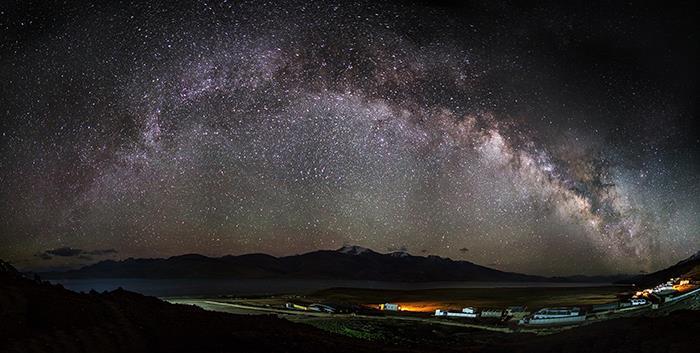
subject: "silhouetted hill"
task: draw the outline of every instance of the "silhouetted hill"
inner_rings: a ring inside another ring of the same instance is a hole
[[[316,251],[294,256],[278,257],[261,254],[253,254],[213,258],[195,254],[176,256],[164,259],[128,259],[120,261],[107,260],[75,270],[41,274],[48,278],[289,278],[365,280],[415,282],[434,281],[497,281],[501,282],[548,281],[545,277],[527,275],[496,270],[466,261],[457,261],[435,256],[414,256],[404,252],[381,254],[374,251],[356,246],[348,246],[334,251],[328,250]]]
[[[9,265],[0,260],[0,352],[215,352],[349,352],[368,351],[395,352],[397,348],[379,346],[368,342],[328,333],[306,325],[293,323],[273,316],[248,316],[206,311],[193,306],[169,304],[158,299],[122,290],[103,293],[77,293],[63,289],[61,286],[24,278]]]
[[[635,276],[631,278],[619,281],[619,283],[632,283],[644,287],[653,286],[665,282],[670,278],[681,277],[691,277],[700,280],[700,251],[699,251],[688,258],[678,262],[678,263],[665,269],[652,273],[643,275]]]

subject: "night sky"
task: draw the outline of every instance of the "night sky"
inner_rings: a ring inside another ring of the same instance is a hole
[[[694,4],[573,4],[567,1],[516,6],[494,1],[432,5],[427,2],[199,1],[184,6],[157,2],[2,1],[0,15],[0,256],[23,268],[54,268],[129,257],[162,257],[194,252],[214,256],[255,252],[284,255],[356,244],[384,252],[400,250],[467,260],[500,269],[538,274],[599,274],[650,271],[672,264],[700,249],[700,135],[697,129],[698,12]]]

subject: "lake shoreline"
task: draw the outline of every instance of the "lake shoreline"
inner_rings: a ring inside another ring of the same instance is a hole
[[[597,287],[615,287],[624,288],[632,286],[608,283],[560,282],[393,282],[383,281],[296,279],[171,279],[131,278],[101,278],[97,279],[51,279],[50,282],[60,284],[66,288],[78,292],[86,292],[93,290],[100,292],[113,290],[121,288],[143,294],[161,297],[233,295],[257,295],[306,294],[321,290],[333,288],[348,288],[389,290],[466,289],[509,288],[574,288]]]

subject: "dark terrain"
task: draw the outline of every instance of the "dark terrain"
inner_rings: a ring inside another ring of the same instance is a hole
[[[118,289],[108,293],[77,293],[66,290],[59,286],[24,278],[6,263],[0,263],[0,352],[317,352],[398,351],[391,347],[380,347],[368,342],[330,334],[306,325],[297,324],[271,316],[243,316],[207,311],[191,306],[169,304],[158,299]]]
[[[170,304],[157,299],[121,290],[105,293],[75,293],[39,280],[26,278],[5,262],[0,262],[0,351],[6,352],[433,352],[438,349],[443,352],[636,352],[692,352],[700,343],[700,313],[692,311],[679,311],[667,317],[651,318],[631,318],[612,320],[546,336],[537,336],[529,334],[505,334],[465,329],[442,329],[429,325],[409,325],[380,341],[365,340],[325,332],[307,325],[294,323],[271,316],[245,316],[205,311],[196,307]],[[383,327],[376,327],[378,333]]]
[[[641,287],[650,287],[664,282],[671,278],[682,277],[694,278],[700,281],[700,250],[698,252],[686,259],[680,261],[676,264],[665,269],[648,274],[636,276],[618,281],[618,283],[629,284],[635,284]]]

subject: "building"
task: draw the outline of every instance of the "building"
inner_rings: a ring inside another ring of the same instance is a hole
[[[521,320],[519,323],[529,325],[559,325],[572,324],[585,321],[586,316],[581,314],[580,308],[577,307],[567,308],[560,307],[562,308],[544,308],[534,313],[531,317],[527,317]]]
[[[529,310],[528,312],[526,306],[511,306],[506,309],[505,314],[508,317],[512,319],[510,320],[519,320],[530,314]]]
[[[295,310],[309,311],[309,307],[292,303],[286,303],[285,306],[285,308]]]
[[[309,310],[310,310],[328,313],[335,313],[336,309],[330,306],[322,304],[312,304],[308,306]]]
[[[569,308],[561,307],[559,308],[544,308],[539,310],[533,314],[533,318],[537,319],[558,318],[566,317],[579,316],[580,312],[580,308],[576,307]]]
[[[684,299],[690,297],[694,295],[700,295],[700,287],[682,294],[674,295],[668,295],[663,297],[663,302],[666,303],[673,302]]]
[[[380,304],[379,309],[385,311],[400,311],[401,309],[400,305],[392,303],[383,303],[385,304]]]
[[[463,313],[476,314],[476,308],[472,307],[466,307],[462,309],[462,311]]]
[[[434,315],[436,316],[443,317],[456,317],[471,318],[475,318],[477,317],[477,313],[472,309],[474,308],[465,308],[460,312],[456,312],[446,311],[438,309],[436,310]],[[471,309],[469,310],[465,312],[466,309]]]
[[[503,315],[504,311],[502,309],[498,309],[488,308],[490,309],[485,309],[481,311],[480,316],[483,318],[501,318]]]
[[[637,298],[632,298],[632,299],[625,301],[620,302],[619,305],[619,310],[622,311],[635,310],[647,305],[651,303],[647,299]],[[659,296],[655,294],[652,296],[656,297]]]
[[[630,304],[633,306],[644,305],[648,303],[646,299],[634,298],[632,299],[630,299]]]

